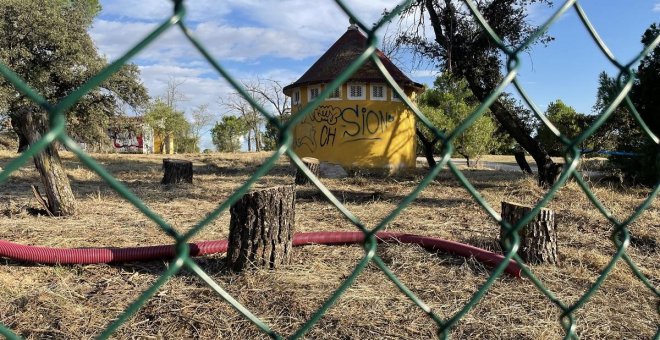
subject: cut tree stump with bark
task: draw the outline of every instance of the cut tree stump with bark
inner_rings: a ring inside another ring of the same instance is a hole
[[[193,169],[192,162],[183,160],[171,159],[163,159],[164,176],[161,182],[163,184],[174,184],[182,182],[192,183],[193,175]]]
[[[257,267],[274,269],[282,265],[288,264],[290,260],[295,221],[295,190],[294,185],[271,188],[249,192],[233,205],[230,210],[230,230],[226,263],[228,268],[236,272],[252,267]]]
[[[320,163],[317,158],[307,157],[303,157],[302,161],[310,170],[316,177],[319,177],[320,169]],[[307,176],[299,169],[297,169],[295,180],[295,184],[302,185],[307,184],[311,182]]]
[[[554,211],[543,208],[533,220],[518,231],[520,238],[520,246],[518,253],[523,260],[527,263],[534,264],[543,264],[541,263],[555,264],[559,263],[557,248],[557,231]],[[502,218],[513,225],[532,210],[532,207],[525,206],[507,202],[502,202]],[[500,240],[503,244],[506,231],[501,228],[500,235]]]

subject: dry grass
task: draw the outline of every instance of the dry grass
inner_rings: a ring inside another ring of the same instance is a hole
[[[166,269],[166,262],[135,263],[116,265],[46,266],[3,260],[0,269],[0,322],[26,338],[90,338],[98,334]],[[69,154],[64,156],[81,208],[80,215],[70,218],[49,218],[33,214],[38,207],[28,188],[39,180],[30,163],[0,186],[0,238],[27,244],[64,247],[127,246],[168,243],[172,240]],[[311,246],[295,249],[295,263],[279,271],[257,270],[238,275],[225,271],[222,255],[196,259],[202,268],[233,296],[280,334],[289,335],[302,325],[351,272],[364,253],[359,246]],[[97,160],[178,230],[186,230],[228,197],[265,160],[266,154],[178,155],[195,162],[195,183],[174,188],[160,186],[162,155],[96,155]],[[267,338],[196,277],[184,271],[170,280],[140,311],[117,331],[116,338]],[[372,264],[308,334],[308,338],[433,338],[437,326],[404,295]],[[574,303],[589,287],[616,251],[608,239],[613,227],[602,217],[575,183],[568,183],[548,205],[558,213],[561,266],[533,266],[534,273],[566,304]],[[502,277],[452,331],[453,338],[554,339],[564,335],[557,318],[561,312],[528,281]],[[379,254],[401,280],[445,319],[458,311],[489,275],[489,270],[477,262],[405,245],[379,245]],[[445,238],[499,251],[497,227],[450,174],[444,171],[387,229]],[[583,339],[650,338],[655,334],[660,320],[657,310],[658,298],[621,262],[590,301],[576,313],[578,332]],[[322,180],[368,227],[379,223],[419,182],[426,171],[419,169],[408,174],[386,178],[358,177]],[[465,175],[497,211],[502,199],[532,205],[545,193],[535,186],[535,180],[513,172],[466,170]],[[659,236],[660,206],[657,200],[631,227],[633,239],[628,253],[657,287],[660,276]],[[297,193],[296,226],[298,231],[354,230],[353,226],[313,188],[303,186]],[[595,184],[593,191],[620,220],[631,214],[648,194],[648,188]],[[287,161],[283,160],[255,185],[262,187],[293,182],[293,177]],[[225,212],[195,238],[199,240],[226,238],[230,216]],[[4,167],[16,154],[0,151],[0,167]]]

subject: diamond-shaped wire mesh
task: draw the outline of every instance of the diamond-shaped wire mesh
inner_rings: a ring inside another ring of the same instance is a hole
[[[524,274],[561,312],[560,321],[567,338],[577,338],[574,312],[582,307],[598,289],[619,260],[623,259],[635,275],[659,299],[660,293],[636,266],[625,251],[631,239],[628,226],[652,203],[660,188],[657,182],[647,198],[626,221],[618,221],[595,196],[576,168],[581,156],[579,144],[593,134],[624,101],[648,137],[658,144],[658,138],[646,126],[627,96],[635,79],[633,65],[653,50],[660,42],[659,36],[632,60],[625,65],[617,61],[600,38],[577,1],[567,1],[520,46],[508,47],[489,26],[472,0],[464,1],[476,19],[492,40],[508,58],[508,71],[500,84],[476,110],[454,130],[443,134],[416,108],[389,74],[375,53],[377,41],[375,33],[384,25],[412,4],[413,0],[404,1],[372,27],[368,27],[340,0],[335,0],[341,9],[368,34],[369,47],[321,92],[317,99],[309,103],[284,123],[268,114],[223,67],[192,34],[185,23],[186,9],[182,0],[176,0],[173,14],[145,38],[114,62],[57,104],[51,104],[4,65],[0,63],[0,73],[24,95],[49,113],[50,129],[40,140],[0,172],[0,185],[33,156],[57,140],[73,151],[86,166],[100,176],[118,193],[159,226],[176,244],[176,256],[167,270],[99,335],[106,339],[144,305],[162,285],[183,268],[193,272],[222,298],[265,333],[274,338],[282,337],[232,297],[191,259],[187,242],[234,203],[286,153],[332,203],[365,235],[364,247],[365,253],[352,272],[304,325],[289,337],[300,338],[313,326],[351,285],[369,263],[373,263],[415,304],[437,324],[439,337],[448,337],[452,328],[470,309],[474,307],[504,270],[511,258],[521,265]],[[256,172],[232,195],[185,234],[180,234],[85,152],[65,132],[65,112],[83,96],[108,78],[133,57],[173,26],[178,26],[189,40],[220,75],[267,119],[278,127],[281,135],[278,148]],[[428,127],[443,143],[441,160],[409,195],[388,215],[370,230],[354,215],[309,171],[291,148],[293,127],[300,122],[368,60],[372,60],[379,68],[390,84],[422,123]],[[400,281],[376,253],[377,245],[375,234],[401,213],[438,174],[445,164],[479,205],[510,234],[505,244],[505,259],[493,271],[485,282],[455,314],[443,317],[437,314]],[[511,82],[540,120],[551,129],[566,147],[564,171],[558,180],[532,210],[513,226],[507,223],[485,200],[450,160],[454,139],[484,113]],[[619,92],[614,101],[600,113],[593,125],[572,140],[563,136],[540,112],[526,94],[516,76],[520,66],[519,53],[533,43],[563,14],[571,8],[576,11],[584,26],[603,53],[620,72]],[[533,219],[570,177],[574,178],[597,209],[615,226],[612,236],[616,251],[597,279],[573,305],[567,305],[559,300],[523,263],[517,252],[520,240],[516,232]],[[4,325],[0,325],[0,334],[10,338],[19,338]]]

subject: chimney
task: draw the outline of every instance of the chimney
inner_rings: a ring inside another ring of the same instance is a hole
[[[356,23],[353,19],[349,17],[349,24],[350,24],[348,28],[348,30],[358,30],[358,27]]]

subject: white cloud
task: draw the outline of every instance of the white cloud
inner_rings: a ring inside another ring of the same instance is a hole
[[[193,33],[222,65],[232,67],[228,71],[237,80],[253,80],[257,78],[275,79],[287,83],[296,80],[305,69],[298,61],[305,58],[319,56],[345,31],[348,24],[348,16],[332,1],[310,2],[306,0],[228,0],[220,2],[212,0],[186,1],[187,14],[185,19]],[[188,114],[199,105],[208,104],[210,111],[216,114],[219,119],[223,112],[219,99],[234,91],[217,73],[185,37],[175,25],[139,53],[132,61],[139,65],[142,78],[152,97],[162,96],[171,78],[181,83],[178,88],[188,99],[178,104],[178,109],[183,110]],[[165,0],[108,0],[102,2],[102,13],[95,21],[90,33],[100,52],[114,61],[144,38],[173,12],[172,2]],[[365,25],[370,26],[379,19],[384,9],[392,9],[400,0],[371,0],[349,4]],[[210,134],[206,133],[202,138],[202,148],[211,148]],[[291,60],[289,68],[282,61]],[[273,58],[280,60],[276,67]]]
[[[656,3],[653,8],[653,12],[660,12],[660,3]]]
[[[202,75],[207,71],[202,69],[187,68],[176,65],[155,65],[151,66],[141,66],[140,68],[145,84],[149,90],[151,96],[156,97],[164,95],[169,81],[173,80],[179,85],[178,89],[186,98],[178,104],[177,109],[185,111],[189,113],[194,108],[203,104],[208,104],[212,112],[221,113],[218,101],[220,97],[232,91],[228,84],[223,80],[216,77],[206,77]]]
[[[278,57],[296,60],[311,56],[319,55],[344,32],[348,24],[346,14],[332,1],[315,2],[313,7],[305,0],[261,1],[229,0],[220,3],[209,0],[198,0],[187,4],[189,18],[196,21],[191,27],[193,32],[218,59],[248,61],[266,57]],[[136,2],[128,0],[103,1],[101,17],[95,21],[91,33],[101,52],[106,54],[111,60],[115,59],[151,32],[172,10],[170,1],[150,0]],[[169,61],[183,58],[196,59],[199,55],[186,40],[177,27],[172,27],[139,55],[141,59],[165,58]],[[385,8],[393,8],[399,0],[377,0],[350,4],[367,26],[378,20]]]
[[[145,37],[158,25],[154,23],[132,23],[116,21],[111,21],[98,19],[94,21],[90,34],[100,52],[112,60],[117,58],[127,51]],[[160,40],[165,39],[162,36]]]
[[[436,77],[440,75],[442,73],[438,70],[424,69],[416,69],[418,70],[414,70],[411,72],[411,76],[416,77]]]
[[[104,14],[117,16],[128,19],[151,20],[160,20],[165,18],[172,13],[172,2],[156,0],[144,0],[140,1],[120,0],[114,1],[102,1],[102,13]]]
[[[348,24],[348,16],[332,1],[319,1],[310,6],[310,2],[306,0],[229,0],[223,1],[205,0],[185,1],[187,12],[185,20],[194,24],[212,22],[219,26],[230,22],[235,26],[237,22],[250,22],[249,26],[258,27],[279,32],[288,36],[296,36],[303,37],[307,41],[330,42],[343,32]],[[139,22],[160,23],[171,15],[173,11],[172,1],[160,0],[146,0],[140,1],[126,0],[102,1],[103,9],[101,15],[106,20],[114,20],[124,22]],[[401,0],[372,0],[347,4],[366,26],[370,26],[379,19],[384,9],[393,9]]]
[[[316,41],[330,43],[346,30],[348,23],[348,16],[332,1],[315,1],[311,7],[309,0],[248,0],[230,0],[232,11],[239,11],[244,14],[250,19],[265,27],[269,27],[289,34],[302,36],[309,41]],[[348,6],[368,28],[375,23],[381,16],[384,9],[393,9],[400,1],[398,0],[373,0],[367,1],[351,2]]]
[[[173,14],[173,1],[161,0],[142,0],[138,1],[132,0],[114,0],[112,1],[102,1],[102,15],[111,16],[116,16],[124,20],[135,21],[155,21],[159,22],[163,21]],[[185,1],[186,10],[186,20],[191,21],[200,21],[218,19],[225,15],[229,14],[230,10],[224,2],[211,0]]]
[[[198,38],[217,60],[230,60],[247,61],[254,60],[264,57],[279,57],[297,60],[322,53],[325,47],[321,42],[311,41],[299,35],[293,35],[277,30],[250,26],[237,27],[211,22],[202,22],[192,30],[194,36]],[[113,60],[119,57],[155,29],[156,23],[129,23],[117,21],[96,20],[90,33],[100,51]],[[138,58],[144,60],[153,60],[202,59],[201,55],[185,37],[178,27],[173,27],[139,53]]]
[[[308,40],[299,35],[294,35],[275,29],[252,27],[234,27],[226,25],[221,25],[211,22],[205,22],[197,26],[194,33],[214,55],[221,59],[242,60],[251,60],[266,56],[299,59],[322,53],[324,48],[323,44],[312,40]]]

